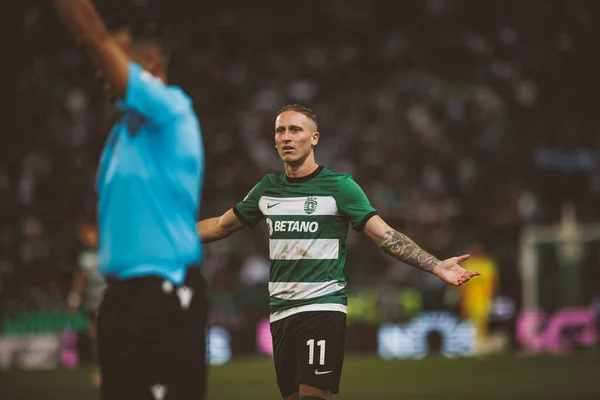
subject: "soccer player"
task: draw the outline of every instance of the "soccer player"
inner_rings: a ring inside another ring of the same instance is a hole
[[[205,390],[205,331],[207,315],[206,284],[201,274],[202,248],[196,232],[196,224],[203,178],[203,148],[200,127],[189,98],[180,88],[167,85],[168,46],[157,24],[140,21],[110,32],[89,0],[54,0],[54,5],[60,17],[77,42],[83,46],[107,83],[110,93],[124,113],[122,119],[113,127],[102,154],[97,176],[99,241],[99,268],[108,285],[99,308],[97,326],[98,356],[102,378],[101,398],[105,400],[129,400],[146,399],[167,400],[203,399]]]
[[[454,285],[460,285],[479,273],[463,269],[458,263],[470,257],[466,255],[441,261],[423,250],[405,235],[388,226],[377,214],[362,190],[349,174],[336,173],[316,163],[314,149],[319,140],[317,117],[313,111],[301,105],[289,105],[280,110],[275,122],[275,146],[284,164],[285,174],[267,174],[248,194],[245,199],[219,217],[202,220],[197,225],[200,238],[206,243],[224,238],[246,226],[252,227],[265,218],[270,240],[269,250],[271,263],[269,288],[270,294],[270,318],[277,380],[280,391],[285,400],[330,399],[331,395],[338,393],[344,355],[347,301],[346,282],[343,271],[346,255],[346,237],[349,224],[356,230],[364,232],[383,252],[424,271],[434,274],[445,282]]]

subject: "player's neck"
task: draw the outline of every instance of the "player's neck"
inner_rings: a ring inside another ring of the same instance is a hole
[[[294,165],[284,164],[285,172],[286,176],[290,178],[299,178],[310,175],[320,166],[315,162],[314,158],[305,160],[302,164]]]

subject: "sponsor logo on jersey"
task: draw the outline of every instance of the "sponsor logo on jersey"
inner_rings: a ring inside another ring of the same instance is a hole
[[[269,232],[269,235],[271,235],[275,232],[303,232],[314,233],[318,231],[319,227],[319,223],[315,221],[282,221],[278,220],[274,221],[267,217],[266,221]]]

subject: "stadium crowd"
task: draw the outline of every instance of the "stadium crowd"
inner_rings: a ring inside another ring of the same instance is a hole
[[[202,126],[206,150],[206,178],[201,216],[216,216],[239,201],[265,173],[283,171],[273,145],[273,121],[279,107],[289,103],[304,103],[316,110],[320,119],[321,140],[316,157],[331,169],[352,173],[381,215],[439,258],[467,251],[475,243],[482,243],[499,266],[500,292],[517,300],[520,293],[517,253],[520,230],[527,223],[555,223],[565,200],[573,201],[583,222],[600,219],[600,164],[596,105],[598,61],[592,53],[599,22],[594,16],[595,2],[524,2],[440,0],[412,1],[387,6],[380,2],[321,1],[295,3],[292,18],[279,6],[212,2],[200,16],[181,11],[172,15],[179,28],[173,62],[173,83],[181,85],[193,98]],[[94,179],[99,154],[116,112],[105,100],[88,63],[59,28],[50,8],[36,2],[23,6],[19,33],[22,37],[21,70],[15,82],[19,95],[15,131],[0,149],[0,292],[6,309],[64,306],[70,278],[76,268],[81,224],[94,218]],[[266,311],[268,269],[266,229],[264,235],[241,234],[207,247],[206,268],[218,307],[230,291],[262,293],[257,303]],[[351,290],[392,282],[435,294],[445,289],[437,280],[386,257],[364,238],[352,233],[346,272]]]

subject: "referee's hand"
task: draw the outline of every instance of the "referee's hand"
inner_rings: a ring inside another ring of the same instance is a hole
[[[440,262],[436,266],[432,272],[443,281],[451,285],[458,286],[469,281],[473,277],[481,275],[480,272],[473,271],[462,268],[459,263],[468,259],[470,257],[469,253],[458,257],[453,257]]]

